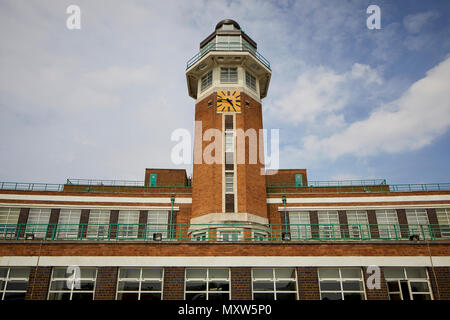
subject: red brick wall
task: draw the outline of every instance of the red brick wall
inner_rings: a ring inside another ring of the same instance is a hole
[[[230,283],[231,289],[231,300],[252,300],[252,290],[251,267],[236,267],[231,269],[231,285]]]
[[[303,174],[303,186],[307,186],[307,170],[305,169],[279,169],[277,173],[272,175],[267,175],[266,177],[266,181],[268,186],[272,185],[277,186],[295,186],[296,181],[295,180],[295,175],[300,173]]]
[[[118,272],[118,267],[97,267],[97,275],[95,292],[94,297],[95,300],[116,300],[116,292]]]
[[[387,285],[386,281],[384,277],[384,273],[383,268],[380,268],[380,289],[369,289],[367,286],[367,280],[371,275],[372,277],[373,273],[368,274],[367,270],[367,266],[363,268],[364,282],[366,292],[367,300],[389,300]]]
[[[163,300],[184,300],[184,291],[185,271],[185,267],[165,267],[164,270],[163,296]]]
[[[187,177],[186,170],[182,169],[146,169],[145,176],[145,186],[149,186],[150,180],[150,173],[157,173],[157,186],[183,186],[187,185]]]
[[[297,270],[298,292],[299,300],[320,300],[319,282],[318,279],[317,267],[298,267]]]
[[[47,298],[49,287],[52,268],[50,267],[31,267],[29,281],[25,300],[47,300]]]
[[[434,300],[450,300],[450,267],[434,267],[434,273],[432,268],[428,267],[428,271],[431,285],[433,293]],[[435,284],[437,279],[437,285]]]

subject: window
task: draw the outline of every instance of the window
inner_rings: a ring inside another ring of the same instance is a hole
[[[253,232],[253,240],[256,241],[264,241],[268,239],[268,234],[264,232],[255,232],[257,231]]]
[[[233,170],[234,168],[234,131],[232,130],[226,130],[225,135],[225,169],[228,170]]]
[[[426,268],[412,267],[403,268],[401,267],[386,267],[384,270],[384,274],[387,284],[389,296],[390,300],[431,300],[432,298],[428,276]]]
[[[25,298],[28,285],[30,269],[29,267],[0,267],[0,300],[24,300]]]
[[[196,233],[192,235],[192,239],[196,241],[206,241],[207,239],[207,233],[205,232],[199,232],[201,233]]]
[[[203,91],[212,85],[212,71],[208,71],[201,79],[201,91]]]
[[[20,212],[20,208],[14,208],[0,207],[0,239],[7,239],[14,238]]]
[[[253,75],[246,71],[246,85],[251,88],[251,89],[256,90],[256,79]]]
[[[376,210],[376,215],[380,238],[385,238],[390,239],[392,238],[396,239],[400,237],[400,231],[397,214],[396,210],[392,209],[386,209],[384,210]]]
[[[57,230],[57,239],[77,239],[78,237],[80,218],[81,214],[81,210],[75,209],[61,209],[59,219]]]
[[[242,240],[242,232],[237,230],[227,230],[223,231],[219,231],[219,240],[222,241],[237,241]]]
[[[301,174],[295,174],[295,181],[296,187],[302,187],[303,185],[303,174],[299,173]]]
[[[228,193],[233,193],[233,188],[234,176],[233,172],[226,172],[225,175],[225,192]]]
[[[162,233],[162,239],[168,239],[168,221],[170,213],[166,210],[161,210],[155,211],[149,209],[147,219],[147,239],[152,239],[154,233]],[[174,221],[171,222],[174,223]]]
[[[120,268],[119,273],[116,300],[162,300],[163,268]]]
[[[30,208],[26,229],[26,233],[32,233],[37,238],[44,238],[46,237],[51,211],[51,209]]]
[[[55,267],[52,271],[48,300],[93,300],[94,295],[97,272],[96,268],[88,267],[82,267],[78,269],[76,267],[72,269],[69,267]]]
[[[226,68],[221,68],[220,79],[221,82],[224,83],[236,83],[237,81],[237,68],[233,68],[229,67],[228,68],[224,67]]]
[[[410,235],[415,235],[413,234],[419,235],[420,239],[424,239],[425,238],[429,239],[430,237],[429,222],[427,213],[425,209],[407,209],[406,214]]]
[[[318,272],[319,278],[320,295],[322,300],[365,300],[365,295],[363,277],[361,268],[319,268]]]
[[[254,268],[252,271],[252,284],[253,300],[297,300],[297,289],[296,272],[295,268]]]
[[[436,209],[436,213],[438,221],[440,228],[441,236],[444,237],[450,237],[450,208],[439,208],[441,209]]]
[[[225,30],[233,30],[235,29],[233,24],[223,24],[220,29]]]
[[[109,230],[110,216],[110,210],[102,210],[97,209],[93,210],[90,210],[88,226],[87,231],[87,239],[103,239],[108,237]]]
[[[289,213],[289,218],[291,235],[291,239],[294,240],[311,239],[311,234],[310,215],[308,211],[294,211]]]
[[[228,268],[187,268],[185,272],[185,300],[230,300],[230,277]]]
[[[352,211],[348,211],[346,212],[348,224],[350,238],[355,239],[370,239],[370,231],[368,218],[367,211],[354,210]]]
[[[151,173],[150,176],[150,181],[149,183],[150,187],[155,187],[157,184],[157,174],[155,173]]]
[[[217,38],[218,50],[228,50],[226,49],[233,50],[240,49],[240,36],[230,35],[219,35],[215,38]]]
[[[138,211],[124,210],[120,210],[119,212],[118,225],[119,223],[118,230],[118,235],[117,233],[118,238],[137,238],[138,233],[139,217],[140,212]]]
[[[341,237],[340,230],[339,220],[337,211],[318,211],[319,233],[319,237],[322,239],[335,239]]]

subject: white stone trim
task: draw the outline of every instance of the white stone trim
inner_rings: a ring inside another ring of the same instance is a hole
[[[362,197],[315,197],[295,198],[291,198],[287,197],[287,204],[318,203],[344,203],[359,202],[357,203],[365,202],[369,203],[384,202],[399,202],[422,201],[449,201],[450,205],[450,195],[430,195],[422,196],[413,195],[409,196],[384,196]],[[267,201],[268,204],[283,204],[281,196],[280,198],[268,198]]]
[[[190,224],[218,224],[235,221],[237,223],[248,223],[267,224],[269,223],[268,219],[249,213],[225,213],[212,213],[193,218],[190,220]]]

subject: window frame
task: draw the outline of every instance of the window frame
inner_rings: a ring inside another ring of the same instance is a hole
[[[384,274],[385,274],[385,278],[389,300],[392,300],[390,295],[399,295],[401,300],[405,300],[403,295],[401,284],[402,281],[406,281],[407,283],[409,294],[409,299],[405,299],[413,302],[414,298],[414,295],[429,295],[430,300],[434,300],[433,292],[428,271],[426,267],[385,267]],[[427,283],[428,288],[428,292],[424,292],[420,291],[414,293],[411,287],[411,282],[422,282]],[[411,268],[421,269],[425,271],[426,277],[424,278],[420,278],[408,277],[407,269],[413,269]],[[395,269],[402,269],[403,277],[386,277],[386,269],[390,268]],[[389,291],[389,282],[396,282],[400,291]]]
[[[62,277],[54,277],[56,269],[63,269],[68,267],[61,267],[53,267],[52,270],[49,285],[47,296],[47,300],[64,300],[62,299],[50,299],[51,294],[66,293],[70,293],[69,300],[73,300],[73,293],[87,294],[92,294],[92,299],[89,300],[94,300],[95,298],[96,285],[98,273],[98,267],[80,267],[80,276],[79,281],[93,281],[93,286],[92,290],[78,290],[74,288],[75,276],[72,280],[72,284],[70,289],[56,290],[52,289],[52,285],[54,281],[66,281],[70,279],[73,275]],[[82,277],[81,274],[83,269],[95,269],[95,278]],[[67,271],[64,273],[67,274]]]
[[[214,294],[219,292],[222,293],[228,293],[228,297],[227,301],[231,300],[231,271],[229,267],[191,267],[185,268],[184,281],[184,300],[188,300],[186,298],[187,294],[204,293],[206,294],[206,300],[210,300],[209,297],[210,294]],[[210,290],[210,283],[212,280],[216,280],[219,282],[223,282],[228,281],[228,291],[224,290],[225,291],[219,290]],[[187,291],[187,284],[189,281],[196,282],[204,281],[206,284],[206,290],[197,290]],[[192,278],[188,279],[187,276],[188,270],[192,270],[195,269],[206,270],[206,278]],[[228,270],[228,278],[210,278],[210,269],[223,270]]]
[[[273,300],[278,300],[278,294],[290,294],[295,293],[295,300],[299,300],[298,287],[298,278],[297,271],[296,267],[255,267],[251,269],[251,277],[252,299],[255,300],[255,294],[272,293],[274,298]],[[295,278],[277,278],[276,274],[276,270],[280,270],[281,269],[293,269]],[[283,281],[293,281],[295,285],[295,290],[278,290],[276,286],[277,282],[281,282]],[[254,270],[262,270],[264,269],[272,269],[272,278],[259,278],[255,280]],[[273,290],[255,290],[254,287],[255,282],[259,282],[257,281],[264,282],[273,282]]]
[[[321,267],[317,269],[317,273],[319,288],[320,299],[322,300],[322,293],[332,293],[336,294],[340,292],[341,298],[340,300],[345,300],[345,293],[362,293],[362,300],[367,300],[367,296],[366,292],[364,276],[363,271],[361,267]],[[340,286],[340,290],[321,290],[321,281],[329,281],[338,282]],[[359,269],[360,278],[343,277],[341,271],[345,269]],[[350,281],[354,282],[359,281],[363,290],[345,290],[343,285],[345,281],[349,282]],[[320,270],[338,270],[339,278],[327,277],[321,279]]]
[[[10,300],[24,300],[26,297],[27,289],[28,291],[30,273],[31,271],[31,267],[13,266],[3,266],[5,267],[0,267],[0,269],[7,269],[5,277],[2,277],[0,272],[0,283],[3,282],[2,286],[0,286],[0,301],[3,301],[8,293],[18,293],[23,294],[23,299],[19,298],[13,299]],[[22,290],[8,290],[8,283],[10,282],[26,282],[26,289]],[[11,269],[28,269],[28,277],[11,277]],[[8,300],[10,299],[5,299]]]
[[[256,78],[253,74],[246,70],[245,73],[245,80],[246,86],[256,92],[257,90],[257,84]]]
[[[138,293],[138,301],[142,300],[141,299],[141,294],[152,293],[156,293],[160,295],[160,300],[163,300],[164,283],[165,267],[135,267],[129,266],[131,267],[121,267],[118,269],[116,289],[116,293],[115,300],[123,300],[119,298],[119,294],[130,293]],[[152,291],[148,290],[142,290],[142,283],[146,281],[160,281],[161,286],[161,290],[156,290]],[[120,273],[121,269],[130,269],[139,270],[139,278],[121,278]],[[121,281],[130,282],[139,282],[138,290],[119,290],[119,285]],[[161,270],[161,278],[143,278],[143,273],[144,269]]]
[[[220,83],[227,83],[225,84],[234,83],[238,83],[239,77],[239,68],[235,67],[220,67]],[[232,70],[235,70],[235,76],[236,78],[234,80],[234,71]]]
[[[200,92],[202,92],[212,86],[213,82],[213,70],[210,70],[206,72],[205,73],[200,79]]]

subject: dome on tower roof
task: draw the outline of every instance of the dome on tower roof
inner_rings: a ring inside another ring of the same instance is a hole
[[[238,23],[235,21],[231,19],[225,19],[221,21],[216,25],[215,31],[216,30],[217,30],[225,24],[232,24],[239,30],[241,29]]]

